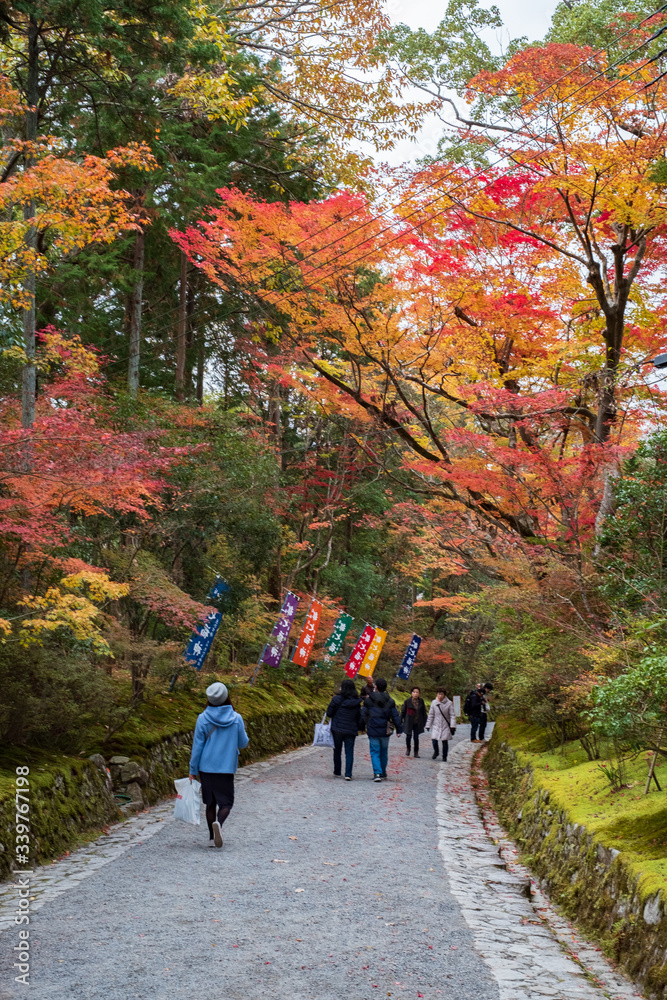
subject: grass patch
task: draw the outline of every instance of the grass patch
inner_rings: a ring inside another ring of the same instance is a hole
[[[556,750],[544,750],[544,737],[541,730],[522,721],[502,719],[497,724],[497,737],[509,743],[515,751],[521,764],[531,766],[537,785],[550,793],[552,804],[565,812],[571,822],[581,824],[602,846],[620,851],[624,864],[637,879],[642,897],[646,898],[660,892],[667,903],[667,761],[657,763],[656,772],[663,791],[659,792],[653,784],[647,796],[644,791],[648,770],[646,755],[641,754],[633,760],[626,762],[625,771],[628,787],[614,793],[599,765],[605,761],[590,762],[577,740]]]

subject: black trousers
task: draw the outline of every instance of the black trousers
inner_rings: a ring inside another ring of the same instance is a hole
[[[445,762],[448,758],[448,741],[443,739],[442,744],[442,758]],[[432,742],[433,748],[436,755],[439,753],[439,741],[433,739]]]
[[[411,748],[411,741],[414,740],[414,753],[417,754],[419,753],[419,735],[415,732],[410,733],[406,733],[406,753],[409,753]]]
[[[207,806],[216,805],[220,808],[232,808],[234,803],[234,773],[208,772],[199,772],[202,791],[202,801]]]

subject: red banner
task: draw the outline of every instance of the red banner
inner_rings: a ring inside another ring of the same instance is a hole
[[[354,647],[345,667],[346,674],[351,678],[355,678],[373,639],[375,635],[375,629],[371,626],[367,624]]]
[[[314,599],[311,604],[300,636],[292,656],[292,662],[299,665],[306,667],[313,649],[318,629],[321,621],[322,604]]]

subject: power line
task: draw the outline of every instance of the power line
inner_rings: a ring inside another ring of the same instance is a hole
[[[449,192],[445,195],[441,195],[433,199],[411,213],[406,218],[408,219],[439,201],[443,197],[451,197],[451,192],[468,185],[476,178],[483,175],[491,168],[508,157],[504,156],[494,163],[490,164],[465,179],[458,184]],[[388,240],[359,257],[347,262],[348,267],[355,265],[388,246],[393,242],[405,236],[406,230],[402,229],[400,233],[394,235]],[[270,303],[274,308],[277,307],[291,295],[295,294],[300,291],[310,290],[314,290],[314,286],[306,284],[300,288],[284,294],[276,301]],[[353,251],[363,245],[367,241],[362,241],[349,248],[333,257],[321,266],[323,268],[329,266],[342,256]],[[422,219],[417,225],[410,226],[407,231],[413,231],[425,222],[429,222],[441,215],[444,209],[434,213],[426,220]],[[614,87],[628,79],[634,74],[630,74],[620,78],[607,88],[600,97],[611,91]],[[590,102],[585,102],[568,114],[565,118],[569,117]],[[513,152],[515,154],[524,147],[528,143],[524,143],[516,148]],[[406,203],[406,199],[396,205],[395,208]],[[531,160],[543,154],[540,150]],[[386,232],[393,228],[389,226],[380,232]],[[458,202],[453,203],[458,204],[465,210],[465,206]],[[438,181],[442,180],[444,178],[439,178]],[[498,178],[494,178],[494,183],[497,179]],[[641,65],[639,69],[644,68]]]

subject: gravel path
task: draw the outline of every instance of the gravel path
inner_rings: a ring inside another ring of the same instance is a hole
[[[36,881],[31,933],[31,987],[14,983],[11,954],[17,934],[15,927],[0,935],[0,999],[31,996],[44,1000],[171,1000],[212,996],[230,1000],[373,1000],[378,997],[473,1000],[504,1000],[516,978],[516,956],[505,956],[506,932],[524,919],[521,879],[502,887],[510,902],[487,932],[472,915],[496,906],[478,868],[480,846],[492,847],[482,830],[469,837],[446,826],[455,815],[475,820],[465,776],[470,757],[470,743],[461,742],[446,765],[431,761],[427,740],[422,759],[405,758],[403,740],[392,739],[388,782],[373,784],[366,738],[358,739],[354,781],[333,778],[330,751],[304,749],[240,771],[236,805],[226,826],[223,851],[207,849],[207,831],[171,821],[171,806],[160,806],[112,831],[110,836],[43,870]],[[538,991],[520,996],[603,998],[611,994],[588,984],[576,969],[579,992],[559,993],[562,968],[553,968],[556,940],[549,940],[549,962],[541,963],[542,943],[537,930],[528,945],[536,948],[528,963]],[[458,848],[456,859],[446,855],[449,842]],[[462,726],[455,741],[466,737]],[[469,839],[469,854],[461,852]]]

